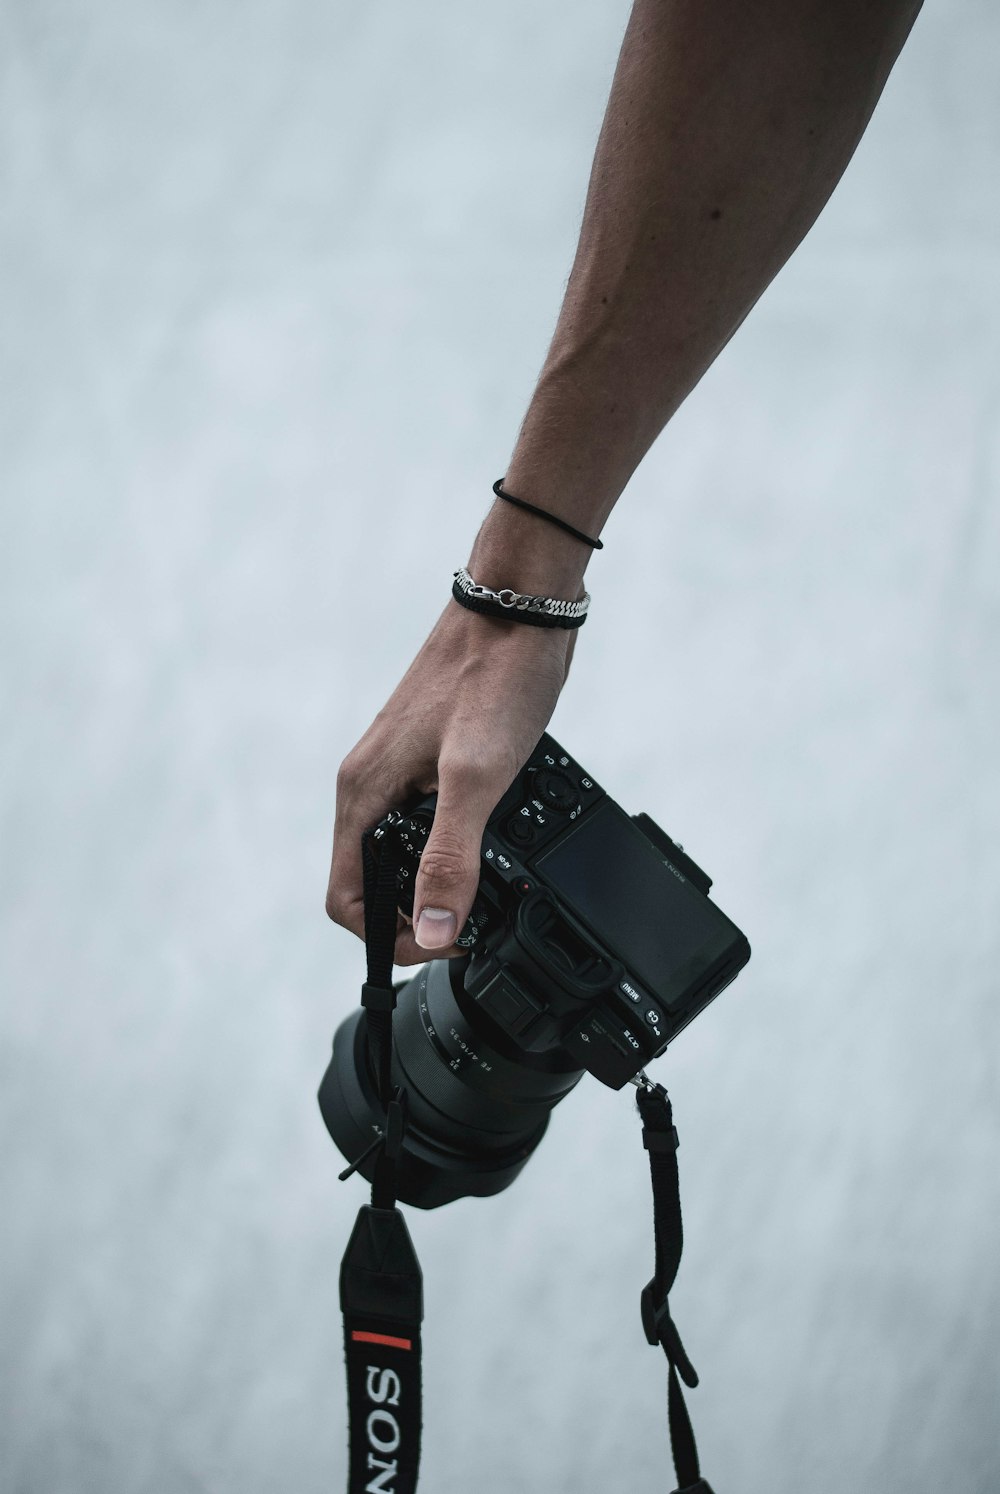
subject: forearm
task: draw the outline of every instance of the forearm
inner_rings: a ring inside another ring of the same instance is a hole
[[[594,160],[579,246],[552,343],[507,470],[508,488],[592,533],[598,532],[641,459],[812,225],[850,160],[920,5],[916,0],[634,0]],[[539,586],[547,574],[566,587],[588,558],[581,545],[500,502],[492,510],[472,552],[484,574],[506,568],[507,583]]]
[[[592,534],[599,530],[641,458],[817,217],[857,144],[917,8],[917,0],[635,0],[595,157],[579,248],[552,343],[508,468],[508,489]],[[414,963],[429,949],[462,954],[452,942],[472,904],[480,872],[480,847],[486,819],[545,728],[560,692],[577,634],[479,616],[450,602],[394,694],[340,768],[328,904],[329,915],[364,937],[361,832],[415,791],[438,791],[437,811],[415,885],[416,930],[400,927],[396,962]],[[478,582],[567,597],[577,594],[590,550],[546,522],[498,500],[477,535],[469,566]]]

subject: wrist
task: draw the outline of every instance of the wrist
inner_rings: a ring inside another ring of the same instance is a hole
[[[592,552],[583,543],[536,516],[497,499],[484,521],[474,542],[467,568],[477,583],[497,589],[503,588],[573,600],[583,594],[583,576]]]

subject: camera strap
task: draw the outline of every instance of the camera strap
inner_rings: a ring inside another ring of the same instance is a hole
[[[694,1389],[699,1379],[688,1357],[670,1313],[668,1296],[676,1277],[682,1252],[683,1236],[677,1158],[678,1136],[667,1091],[642,1073],[633,1081],[638,1087],[637,1102],[643,1124],[642,1137],[649,1159],[653,1198],[655,1254],[654,1276],[640,1294],[642,1323],[649,1345],[662,1347],[668,1363],[668,1420],[672,1454],[679,1488],[674,1494],[714,1494],[708,1482],[701,1478],[697,1449],[680,1382]]]
[[[397,919],[399,851],[392,837],[379,856],[374,853],[371,830],[362,840],[367,969],[362,995],[368,1044],[384,1121],[379,1137],[340,1177],[345,1180],[376,1150],[371,1203],[360,1210],[341,1265],[340,1284],[347,1376],[350,1450],[348,1494],[413,1494],[417,1484],[421,1434],[421,1370],[422,1272],[403,1217],[396,1205],[396,1169],[406,1123],[405,1091],[391,1085],[392,1015],[397,1000],[391,977]]]
[[[360,1210],[342,1262],[340,1282],[347,1373],[350,1445],[348,1494],[415,1494],[420,1459],[422,1386],[421,1371],[422,1273],[406,1224],[396,1204],[396,1170],[406,1126],[406,1092],[392,1084],[392,1015],[397,1001],[391,973],[396,936],[400,847],[389,836],[376,856],[371,829],[362,840],[367,971],[362,996],[372,1068],[385,1118],[380,1135],[340,1176],[344,1181],[376,1151],[371,1203]],[[701,1475],[696,1445],[680,1382],[693,1389],[699,1382],[669,1311],[668,1295],[677,1275],[683,1243],[677,1159],[678,1138],[667,1091],[642,1072],[635,1080],[644,1147],[648,1152],[653,1196],[655,1255],[654,1276],[640,1294],[642,1322],[648,1343],[661,1346],[668,1362],[668,1424],[679,1494],[714,1494]]]

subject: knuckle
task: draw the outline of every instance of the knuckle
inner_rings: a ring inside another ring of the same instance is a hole
[[[487,775],[482,763],[470,757],[450,757],[439,761],[438,769],[440,784],[446,785],[451,795],[456,798],[460,798],[478,790]]]
[[[356,752],[351,752],[344,758],[338,770],[336,784],[338,795],[351,791],[357,787],[362,780],[364,771],[359,756]]]
[[[464,752],[450,754],[440,760],[439,771],[441,779],[447,781],[451,793],[456,797],[480,795],[488,788],[496,786],[498,795],[506,788],[516,772],[516,765],[508,771],[510,754],[504,752],[496,745],[476,753]]]
[[[363,927],[364,920],[362,903],[360,899],[352,895],[348,889],[337,882],[331,882],[328,886],[325,901],[325,911],[331,921],[349,931],[357,934]]]
[[[424,885],[430,885],[442,891],[456,891],[461,889],[476,875],[477,861],[467,848],[451,837],[442,834],[436,841],[430,841],[421,858],[420,876]]]

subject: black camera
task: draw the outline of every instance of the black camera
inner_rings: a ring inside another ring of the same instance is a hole
[[[392,1028],[394,1082],[407,1092],[407,1124],[398,1170],[398,1197],[426,1209],[465,1195],[492,1195],[511,1183],[543,1136],[552,1109],[587,1072],[616,1090],[633,1078],[734,978],[750,957],[748,940],[708,896],[712,881],[645,813],[630,817],[546,734],[489,819],[484,835],[479,892],[458,943],[469,951],[465,959],[433,960],[399,988]],[[319,1096],[324,1121],[341,1152],[352,1163],[381,1135],[382,1116],[360,1008],[339,1027]],[[434,795],[390,814],[377,826],[372,845],[383,850],[392,842],[399,861],[399,907],[409,914],[420,855],[433,823]],[[370,1180],[374,1160],[359,1169]]]

